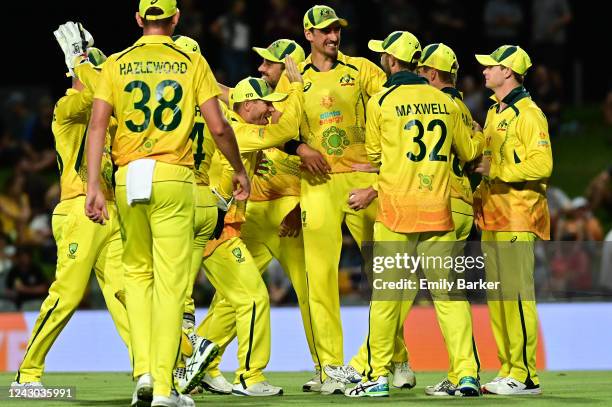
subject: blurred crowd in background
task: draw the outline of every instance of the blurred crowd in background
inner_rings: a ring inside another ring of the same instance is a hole
[[[569,0],[489,0],[467,3],[448,0],[431,0],[425,3],[411,0],[375,0],[360,2],[331,0],[326,3],[351,24],[342,33],[341,51],[349,55],[377,58],[366,49],[367,39],[382,38],[391,31],[407,30],[416,34],[423,45],[442,41],[456,50],[460,64],[458,87],[477,121],[483,125],[490,99],[473,53],[489,53],[502,44],[520,44],[529,52],[534,63],[526,80],[526,87],[548,118],[555,157],[555,171],[562,166],[581,166],[589,157],[577,155],[574,160],[558,161],[554,144],[565,137],[589,137],[585,129],[600,129],[604,138],[603,165],[583,180],[580,188],[570,187],[572,195],[564,190],[563,178],[551,184],[548,193],[553,241],[578,242],[573,250],[540,250],[537,254],[536,283],[540,299],[612,299],[612,244],[586,244],[612,239],[612,87],[602,100],[583,100],[581,63],[571,51],[577,42],[572,35],[577,25]],[[1,86],[0,94],[0,310],[38,309],[55,272],[56,251],[51,225],[51,213],[59,198],[58,173],[51,125],[54,104],[63,85],[61,79],[47,86]],[[314,3],[306,1],[270,0],[253,1],[237,0],[212,4],[190,0],[180,0],[181,19],[177,32],[197,39],[219,82],[232,85],[247,75],[257,75],[258,58],[250,47],[265,46],[279,38],[295,39],[309,51],[303,36],[302,15]],[[362,272],[361,256],[352,238],[345,232],[339,277],[343,303],[364,303],[368,298],[368,283]],[[273,261],[266,276],[270,289],[271,302],[276,305],[295,304],[296,298],[279,264]],[[208,306],[213,289],[202,272],[193,295],[198,306]],[[104,306],[97,284],[93,283],[82,304],[83,309]],[[566,118],[567,110],[578,105],[591,106],[588,126],[575,117]],[[104,44],[104,34],[93,32],[98,44]],[[62,66],[61,51],[57,48],[57,72]],[[479,240],[478,232],[474,229],[470,239]]]

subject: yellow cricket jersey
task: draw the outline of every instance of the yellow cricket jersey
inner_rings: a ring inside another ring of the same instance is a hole
[[[470,180],[463,170],[465,162],[459,159],[452,148],[451,150],[450,158],[451,166],[451,173],[450,177],[451,187],[450,197],[460,199],[468,204],[473,205],[473,195]],[[473,121],[471,113],[463,101],[463,98],[461,94],[456,88],[450,87],[442,88],[441,90],[452,98],[451,99],[455,102],[461,113],[462,123],[471,131]]]
[[[528,92],[522,86],[513,90],[502,101],[507,107],[500,111],[500,103],[494,104],[488,111],[484,130],[485,142],[484,156],[491,160],[490,176],[481,182],[475,195],[475,203],[481,201],[482,208],[476,208],[478,225],[483,230],[496,231],[532,232],[545,241],[550,238],[550,219],[546,196],[547,183],[553,168],[552,154],[547,121],[541,110],[532,100]]]
[[[371,163],[381,167],[377,184],[379,202],[377,219],[393,232],[406,233],[453,230],[453,224],[450,207],[450,193],[451,147],[455,149],[458,156],[465,161],[473,160],[482,152],[482,133],[471,138],[471,131],[463,123],[460,109],[446,94],[427,84],[426,80],[411,72],[403,71],[392,75],[385,84],[386,88],[372,97],[367,106],[366,150]]]
[[[55,145],[60,176],[61,201],[81,195],[86,195],[87,187],[86,136],[90,117],[95,87],[100,74],[98,70],[88,63],[83,63],[75,67],[75,72],[80,81],[86,86],[81,92],[74,89],[68,89],[65,95],[55,105],[52,122],[52,130],[55,140]],[[111,135],[116,129],[116,122],[112,117],[106,137],[101,164],[101,180],[100,184],[105,197],[109,200],[114,200],[114,196],[112,184],[113,168],[110,153]]]
[[[192,146],[192,150],[194,162],[194,172],[197,185],[210,186],[209,168],[211,167],[212,159],[217,148],[212,135],[203,117],[199,106],[195,105],[194,125],[190,137],[193,141]],[[219,103],[224,116],[229,120],[229,112],[223,103]]]
[[[288,141],[297,137],[299,133],[299,125],[303,110],[302,83],[292,83],[289,89],[284,111],[278,122],[265,125],[252,124],[245,122],[237,112],[230,111],[230,123],[234,130],[240,151],[243,164],[250,178],[252,178],[257,164],[263,151],[273,147],[282,145]],[[241,224],[245,222],[246,201],[240,201],[231,206],[224,219],[225,226],[219,239],[210,240],[205,250],[205,255],[211,254],[218,245],[229,239],[240,235]],[[228,197],[232,195],[233,186],[231,180],[233,170],[224,156],[220,155],[220,160],[223,166],[222,174],[217,187],[221,195]]]
[[[277,148],[263,150],[263,157],[269,162],[268,173],[264,176],[256,176],[252,179],[250,201],[270,201],[285,196],[300,196],[300,166],[301,162],[299,157],[289,155]]]
[[[214,77],[206,60],[198,53],[185,52],[176,46],[169,36],[147,35],[142,37],[131,47],[121,52],[111,55],[104,64],[101,78],[95,93],[95,98],[103,100],[113,106],[118,122],[118,128],[113,143],[112,151],[115,162],[118,166],[123,166],[136,159],[149,158],[168,163],[192,167],[194,163],[192,148],[189,138],[193,128],[195,106],[201,104],[220,93]]]
[[[381,90],[386,78],[384,72],[372,62],[364,58],[347,56],[339,52],[338,58],[332,69],[326,72],[321,72],[311,63],[311,55],[299,65],[304,81],[304,114],[301,125],[300,133],[302,141],[323,154],[330,165],[332,173],[347,172],[353,171],[351,165],[358,163],[368,163],[364,146],[365,140],[365,108],[370,96]],[[288,82],[284,73],[276,89],[282,92]]]

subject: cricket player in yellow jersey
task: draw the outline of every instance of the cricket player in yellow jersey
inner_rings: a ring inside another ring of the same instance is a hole
[[[351,209],[347,201],[352,191],[369,187],[376,182],[376,173],[356,172],[355,166],[368,164],[364,146],[365,124],[365,106],[370,96],[379,91],[386,79],[383,71],[367,59],[347,56],[339,52],[341,28],[347,26],[347,21],[338,17],[331,7],[317,5],[307,11],[303,18],[304,33],[311,46],[311,53],[299,67],[304,78],[305,113],[301,125],[301,140],[324,155],[330,169],[328,174],[324,173],[317,176],[303,173],[300,198],[310,309],[312,320],[315,351],[318,363],[323,369],[321,376],[306,383],[305,388],[317,389],[322,379],[321,394],[344,393],[345,387],[343,381],[328,377],[327,371],[335,376],[344,369],[343,339],[340,312],[338,285],[338,266],[342,242],[341,224],[345,221],[349,230],[359,245],[364,241],[371,241],[376,204],[361,211]],[[277,89],[282,90],[287,83],[282,77]]]
[[[88,167],[84,155],[85,143],[93,96],[99,73],[97,66],[103,63],[106,58],[97,48],[87,47],[93,44],[93,39],[78,23],[68,22],[59,27],[54,33],[66,57],[66,63],[72,78],[72,86],[56,104],[52,124],[60,175],[61,201],[53,210],[52,224],[58,250],[55,279],[43,304],[33,329],[24,357],[12,386],[39,387],[46,355],[80,303],[88,285],[93,268],[110,313],[124,342],[129,346],[128,323],[124,302],[123,271],[121,263],[122,246],[112,187],[112,164],[109,153],[111,133],[105,132],[104,153],[102,159],[101,188],[108,205],[110,219],[104,226],[91,223],[83,212]],[[112,123],[110,130],[114,132],[116,126]]]
[[[419,75],[427,79],[430,84],[445,93],[454,101],[461,112],[461,117],[464,124],[470,130],[473,126],[474,122],[469,110],[463,101],[461,93],[455,88],[459,66],[455,53],[451,48],[442,43],[434,43],[423,48],[418,70]],[[463,169],[465,165],[451,149],[450,161],[452,165],[450,176],[451,200],[451,207],[456,241],[461,242],[466,240],[471,230],[473,224],[472,191],[470,181]],[[459,378],[454,366],[450,365],[447,377],[438,384],[425,387],[426,394],[436,396],[454,395]],[[475,343],[473,340],[474,354],[478,368],[480,364]],[[456,245],[458,254],[463,251],[463,245]],[[480,125],[476,130],[481,133]]]
[[[198,328],[198,334],[206,336],[224,347],[231,341],[235,332],[238,338],[238,352],[239,368],[236,373],[232,394],[242,396],[269,396],[282,394],[282,388],[270,385],[262,374],[269,360],[270,352],[269,300],[267,290],[259,271],[249,251],[240,238],[242,225],[245,221],[245,202],[230,207],[224,219],[225,224],[220,238],[209,241],[206,247],[204,265],[210,280],[217,291],[207,317]],[[302,88],[301,77],[294,62],[288,56],[286,63],[292,83],[289,95],[274,92],[264,80],[250,77],[240,81],[230,94],[233,110],[230,114],[231,122],[237,137],[244,164],[249,174],[253,174],[261,150],[284,144],[298,135],[302,107]],[[273,102],[280,101],[287,97],[284,112],[277,123],[269,124],[268,120],[274,111]],[[228,196],[228,184],[222,180],[219,189],[221,196]]]
[[[124,244],[123,262],[125,270],[126,301],[133,355],[133,377],[138,379],[133,395],[132,405],[193,405],[193,400],[176,392],[173,388],[172,372],[179,347],[181,324],[192,256],[194,215],[192,142],[189,137],[193,128],[195,105],[199,106],[218,148],[227,158],[236,172],[232,181],[240,185],[235,197],[246,200],[250,191],[250,184],[240,157],[233,131],[221,113],[216,96],[219,92],[215,79],[205,59],[199,53],[187,53],[175,45],[170,37],[180,17],[175,0],[141,0],[136,18],[138,25],[143,28],[143,36],[132,46],[109,57],[104,66],[94,99],[87,153],[90,166],[85,210],[91,221],[103,223],[107,220],[107,210],[95,167],[99,165],[103,144],[103,131],[113,110],[117,116],[118,128],[113,142],[112,155],[118,169],[116,175],[116,194]]]
[[[312,344],[312,331],[307,300],[307,289],[299,202],[300,188],[300,158],[289,155],[277,148],[269,148],[262,152],[266,165],[261,176],[253,177],[251,194],[246,210],[246,222],[241,228],[241,236],[260,273],[264,272],[272,258],[277,258],[288,274],[297,295],[308,345],[315,365],[316,358]],[[297,63],[304,61],[304,52],[301,46],[292,40],[279,39],[266,48],[252,48],[264,59],[258,70],[271,88],[275,88],[285,67],[284,59],[289,56]],[[232,389],[218,369],[219,359],[211,364],[203,381],[203,388],[218,393],[230,393]],[[235,326],[205,323],[205,334],[217,338],[224,337],[220,345],[227,343],[235,336]],[[229,307],[214,307],[214,312],[209,312],[207,319],[232,323],[234,311]],[[275,111],[282,114],[287,99],[274,103]],[[225,318],[220,315],[223,311],[232,314]],[[221,334],[214,334],[216,329]]]
[[[186,293],[181,342],[181,360],[173,372],[178,393],[188,394],[199,384],[206,372],[204,367],[209,364],[218,352],[218,346],[206,339],[195,334],[195,308],[192,296],[193,286],[201,266],[204,247],[213,234],[217,220],[217,199],[210,189],[208,172],[211,162],[211,158],[216,150],[215,142],[204,120],[199,106],[195,106],[194,123],[190,137],[193,141],[192,148],[193,153],[195,182],[194,187],[194,237],[190,273]],[[193,52],[200,53],[199,44],[194,40],[184,35],[177,35],[172,37],[175,44],[186,52]]]
[[[534,283],[534,247],[536,240],[550,240],[550,218],[546,197],[547,182],[552,172],[553,162],[547,120],[523,86],[524,77],[531,64],[528,54],[519,46],[505,44],[489,55],[475,55],[478,62],[484,66],[485,86],[493,91],[497,102],[488,111],[484,131],[486,144],[484,156],[476,170],[484,177],[475,194],[476,221],[482,232],[482,248],[487,255],[485,264],[487,279],[501,282],[504,298],[488,298],[489,311],[501,368],[496,378],[484,385],[484,390],[491,393],[507,395],[540,394],[541,390],[536,370],[536,356],[538,328]]]
[[[452,255],[452,243],[455,237],[450,205],[450,152],[452,146],[460,158],[469,162],[480,154],[482,137],[471,138],[472,131],[462,123],[460,110],[448,96],[414,73],[421,55],[421,47],[416,37],[409,32],[395,31],[382,41],[370,40],[369,49],[381,53],[381,64],[389,76],[384,90],[374,95],[367,104],[366,148],[372,164],[381,168],[376,186],[378,193],[378,210],[374,233],[374,254],[389,253],[388,246],[391,242],[395,251],[402,250],[409,255]],[[386,290],[375,285],[370,307],[366,377],[355,387],[346,391],[346,395],[352,397],[376,397],[389,395],[388,377],[395,347],[395,338],[408,313],[417,290],[410,292]],[[466,301],[453,301],[430,289],[449,355],[460,376],[458,391],[465,396],[479,396],[480,388],[477,378],[477,366],[473,355],[469,305]],[[423,267],[426,278],[435,280],[452,278],[452,271],[441,267],[434,269]]]

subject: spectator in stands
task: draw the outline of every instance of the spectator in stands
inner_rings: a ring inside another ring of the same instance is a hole
[[[282,38],[297,40],[303,36],[301,13],[287,0],[269,0],[269,11],[266,12],[266,22],[264,26],[264,33],[266,37],[264,43],[269,43]]]
[[[50,98],[44,96],[39,102],[38,110],[32,122],[32,126],[27,131],[22,142],[22,147],[24,154],[23,158],[19,163],[19,168],[26,172],[37,172],[55,166],[56,162],[55,148],[53,135],[51,129],[54,105]]]
[[[180,0],[180,7],[181,15],[180,20],[181,22],[179,27],[182,35],[185,35],[195,40],[199,43],[201,43],[204,32],[204,28],[203,21],[204,17],[202,12],[203,8],[198,2],[197,6],[193,0]]]
[[[243,0],[234,0],[231,4],[230,11],[220,16],[211,26],[211,32],[220,39],[222,44],[221,57],[222,68],[227,77],[219,80],[224,82],[231,87],[248,75],[250,66],[249,62],[250,46],[250,26],[245,19],[246,7],[246,2]]]
[[[552,80],[549,69],[544,65],[539,65],[534,70],[531,87],[529,87],[533,99],[542,110],[548,120],[549,128],[549,133],[551,137],[558,136],[561,122],[561,95],[558,89]]]
[[[602,106],[602,110],[604,119],[604,123],[609,126],[612,126],[612,90],[610,90],[606,95]]]
[[[557,230],[555,234],[558,240],[565,241],[599,241],[603,240],[603,230],[601,224],[591,211],[587,199],[583,197],[577,197],[572,200],[570,209],[566,213],[558,222],[556,226]]]
[[[546,193],[551,222],[551,240],[558,240],[557,231],[557,224],[560,218],[571,209],[571,200],[563,190],[558,187],[553,185],[548,185]]]
[[[562,83],[560,68],[568,63],[565,53],[565,48],[567,40],[567,28],[572,19],[572,14],[568,0],[534,0],[532,4],[532,53],[538,56],[538,61],[540,61],[551,69],[553,83],[560,88]]]
[[[486,99],[483,88],[479,86],[478,87],[475,78],[471,75],[464,75],[461,80],[459,88],[463,93],[463,101],[469,109],[474,120],[481,124],[483,124],[486,118],[487,109],[485,105],[485,99]]]
[[[380,0],[376,2],[380,8],[380,16],[381,20],[379,26],[385,28],[385,32],[400,31],[408,31],[413,33],[421,31],[422,21],[422,15],[417,5],[417,1],[407,0]]]
[[[22,141],[26,136],[28,129],[32,126],[33,118],[32,114],[26,105],[26,98],[24,94],[20,92],[13,92],[7,99],[2,112],[4,125],[4,130],[0,140],[0,156],[2,159],[0,166],[12,168],[16,164],[18,159],[22,156]]]
[[[522,26],[523,18],[523,12],[520,4],[515,0],[488,0],[485,5],[483,14],[484,26],[484,32],[488,50],[493,50],[501,44],[514,44],[518,43]]]
[[[28,195],[24,192],[25,180],[25,176],[19,172],[7,178],[4,189],[0,194],[0,222],[3,227],[3,232],[8,235],[13,242],[20,242],[23,238],[27,224],[30,218],[31,214],[29,199]]]
[[[590,181],[589,185],[587,188],[587,198],[593,211],[597,210],[601,208],[607,211],[612,216],[612,165],[600,173]]]
[[[48,291],[49,285],[39,266],[34,263],[32,257],[32,248],[25,246],[18,247],[14,265],[9,272],[6,279],[6,289],[7,297],[12,299],[16,306],[19,310],[25,302],[36,300],[43,301]]]

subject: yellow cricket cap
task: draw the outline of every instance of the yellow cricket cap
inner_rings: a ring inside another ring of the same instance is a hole
[[[367,43],[370,50],[381,53],[387,53],[402,61],[410,63],[414,61],[417,53],[421,53],[421,47],[419,41],[412,33],[405,31],[395,31],[387,36],[384,40],[371,40]]]
[[[185,51],[190,52],[195,52],[200,53],[200,48],[198,42],[193,39],[187,36],[181,35],[173,35],[172,38],[175,44]]]
[[[313,28],[318,29],[323,29],[336,22],[338,22],[341,27],[346,27],[348,24],[347,20],[338,17],[335,11],[331,7],[323,5],[315,5],[306,12],[303,19],[303,23],[304,29],[309,29]]]
[[[284,93],[274,92],[265,80],[258,78],[248,77],[237,83],[237,84],[230,92],[230,105],[240,102],[251,100],[262,100],[270,102],[278,102],[284,100],[288,95]]]
[[[532,64],[529,56],[521,47],[513,45],[502,45],[489,55],[482,55],[480,54],[474,55],[479,63],[484,66],[492,66],[501,65],[510,69],[520,75],[524,75]]]
[[[435,43],[427,46],[423,49],[421,58],[419,62],[419,66],[425,66],[433,68],[443,72],[456,73],[459,67],[458,61],[454,52],[450,47],[442,43]]]
[[[177,10],[177,4],[176,0],[139,0],[139,13],[142,18],[146,20],[158,20],[170,17],[176,14]],[[158,8],[162,10],[162,14],[154,15],[147,15],[147,11],[151,8]]]
[[[254,47],[252,49],[263,58],[272,62],[283,63],[286,56],[291,56],[296,63],[298,64],[305,60],[305,53],[303,49],[299,44],[292,40],[286,39],[280,39],[275,41],[266,48]]]

